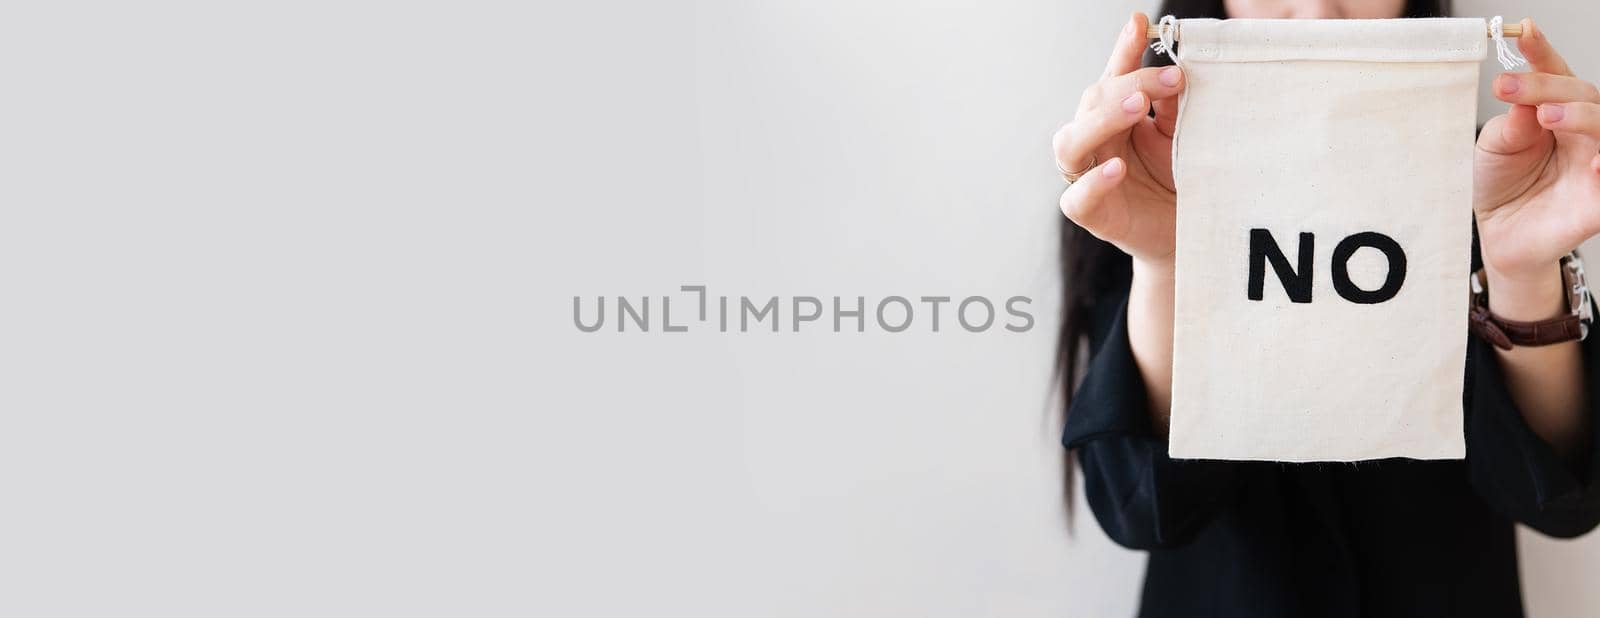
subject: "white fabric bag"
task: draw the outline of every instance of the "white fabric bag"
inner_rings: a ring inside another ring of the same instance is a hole
[[[1173,147],[1177,205],[1176,298],[1170,455],[1175,458],[1295,461],[1350,461],[1394,457],[1445,459],[1465,457],[1462,400],[1470,258],[1472,168],[1479,66],[1489,46],[1483,19],[1407,19],[1395,20],[1178,20],[1177,58],[1186,75]]]

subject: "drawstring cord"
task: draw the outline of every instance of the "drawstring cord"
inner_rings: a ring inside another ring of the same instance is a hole
[[[1489,22],[1489,30],[1497,49],[1497,58],[1505,70],[1512,70],[1519,66],[1526,65],[1526,60],[1515,53],[1509,46],[1504,37],[1503,17],[1495,16]]]
[[[1149,46],[1158,55],[1167,55],[1172,58],[1176,65],[1180,62],[1175,50],[1175,42],[1177,25],[1175,17],[1171,15],[1165,15],[1158,21],[1158,39]]]

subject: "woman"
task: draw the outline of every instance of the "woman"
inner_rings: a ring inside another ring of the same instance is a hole
[[[1465,397],[1467,457],[1464,461],[1389,460],[1349,466],[1170,460],[1166,453],[1172,353],[1174,222],[1171,135],[1184,75],[1176,66],[1140,68],[1148,19],[1136,13],[1125,26],[1101,80],[1085,92],[1075,116],[1053,139],[1058,165],[1073,181],[1059,202],[1070,222],[1062,233],[1066,317],[1061,338],[1061,367],[1065,384],[1078,374],[1080,343],[1088,342],[1088,363],[1070,403],[1063,442],[1077,454],[1091,508],[1108,535],[1123,546],[1149,550],[1141,616],[1521,616],[1522,612],[1512,524],[1518,521],[1553,537],[1580,536],[1600,523],[1600,458],[1596,454],[1596,399],[1589,390],[1600,378],[1600,338],[1503,350],[1475,337],[1469,345]],[[1475,156],[1476,257],[1486,274],[1490,312],[1506,320],[1540,321],[1566,313],[1560,258],[1600,231],[1600,91],[1575,76],[1535,23],[1526,21],[1518,45],[1530,64],[1530,72],[1501,74],[1492,84],[1493,94],[1513,107],[1482,127]],[[1441,15],[1445,6],[1416,0],[1169,0],[1161,10],[1179,17],[1372,18]]]

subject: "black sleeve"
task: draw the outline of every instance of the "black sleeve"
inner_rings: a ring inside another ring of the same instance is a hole
[[[1592,422],[1588,452],[1574,461],[1561,460],[1550,445],[1533,433],[1510,396],[1494,346],[1476,337],[1469,338],[1465,395],[1467,455],[1472,481],[1478,493],[1502,514],[1550,536],[1566,538],[1580,536],[1600,524],[1600,439],[1600,422]],[[1581,343],[1586,388],[1591,388],[1587,413],[1594,420],[1600,397],[1592,389],[1600,380],[1600,336],[1590,336]]]
[[[1184,544],[1221,504],[1230,500],[1238,476],[1237,463],[1210,461],[1174,461],[1167,456],[1167,440],[1155,436],[1148,413],[1146,389],[1132,356],[1127,335],[1126,314],[1127,292],[1119,299],[1113,299],[1089,316],[1091,360],[1069,408],[1062,444],[1075,450],[1084,476],[1087,501],[1104,531],[1118,544],[1135,549],[1165,548]]]

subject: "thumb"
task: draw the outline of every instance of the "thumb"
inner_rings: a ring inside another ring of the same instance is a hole
[[[1127,226],[1110,225],[1113,221],[1116,208],[1111,194],[1121,183],[1126,176],[1127,169],[1125,161],[1119,157],[1113,157],[1090,170],[1069,186],[1060,198],[1060,208],[1067,217],[1100,239],[1114,243],[1119,240],[1118,236],[1125,231],[1117,228]]]
[[[1170,138],[1174,135],[1178,104],[1178,97],[1174,96],[1153,101],[1155,125],[1158,131],[1164,136]]]

